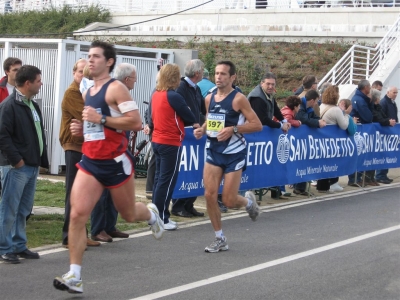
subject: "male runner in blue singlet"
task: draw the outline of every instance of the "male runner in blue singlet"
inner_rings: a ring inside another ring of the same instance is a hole
[[[247,148],[243,133],[250,133],[262,130],[262,124],[250,105],[246,97],[232,88],[232,84],[236,77],[235,65],[229,61],[219,61],[215,69],[215,82],[218,89],[206,97],[207,118],[203,126],[194,130],[194,135],[198,139],[207,134],[206,150],[207,148],[206,161],[203,173],[207,211],[216,235],[215,240],[204,251],[212,253],[228,250],[227,240],[222,231],[221,213],[217,203],[218,189],[223,178],[224,180],[222,199],[223,203],[228,207],[235,208],[245,207],[251,219],[255,221],[260,212],[253,192],[246,192],[245,197],[238,195],[242,172],[246,165]]]
[[[84,135],[84,142],[82,148],[83,155],[81,161],[76,165],[79,169],[74,181],[71,194],[71,207],[69,233],[70,271],[62,276],[54,279],[53,284],[55,288],[73,293],[83,293],[83,286],[81,276],[82,257],[86,246],[86,230],[85,225],[92,210],[102,194],[104,187],[109,189],[116,209],[127,222],[148,221],[155,238],[160,239],[164,231],[163,222],[159,217],[158,210],[154,204],[135,203],[135,199],[133,170],[134,166],[134,159],[127,149],[128,142],[124,131],[137,131],[141,130],[142,123],[136,102],[132,99],[126,86],[121,82],[110,77],[110,73],[114,67],[116,59],[116,53],[113,46],[104,42],[96,41],[91,44],[88,57],[89,69],[94,81],[94,86],[82,94],[85,104],[82,115],[83,123],[73,120],[70,127],[73,135]]]

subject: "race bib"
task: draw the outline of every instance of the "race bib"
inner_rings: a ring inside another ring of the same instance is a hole
[[[104,126],[100,124],[92,123],[93,122],[84,121],[83,127],[84,135],[84,139],[86,142],[100,140],[104,140],[105,138],[104,130]],[[100,114],[101,114],[101,109],[96,107],[96,111]]]
[[[206,132],[208,136],[212,138],[216,138],[218,133],[225,127],[225,114],[208,113],[207,118],[207,130]]]

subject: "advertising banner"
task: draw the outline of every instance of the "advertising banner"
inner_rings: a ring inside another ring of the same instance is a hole
[[[393,127],[383,127],[378,124],[371,124],[358,125],[357,133],[353,136],[349,136],[346,130],[342,130],[336,125],[327,126],[321,129],[310,128],[306,126],[290,129],[287,135],[278,129],[274,129],[264,126],[261,132],[245,135],[247,143],[247,166],[242,175],[240,190],[244,190],[298,183],[316,179],[329,178],[347,175],[359,171],[393,168],[400,167],[400,124]],[[181,198],[204,195],[203,177],[203,170],[205,158],[205,136],[199,140],[195,139],[192,128],[186,128],[186,135],[183,143],[181,161],[178,178],[172,198]],[[222,191],[223,181],[220,186]]]

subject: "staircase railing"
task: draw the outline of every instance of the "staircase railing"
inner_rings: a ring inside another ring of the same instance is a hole
[[[359,81],[363,79],[369,79],[373,72],[377,70],[378,66],[385,66],[389,51],[398,44],[396,43],[400,38],[400,15],[395,23],[378,44],[375,48],[371,47],[357,45],[353,45],[346,53],[320,81],[319,86],[325,82],[329,82],[336,85],[345,84],[358,84]]]

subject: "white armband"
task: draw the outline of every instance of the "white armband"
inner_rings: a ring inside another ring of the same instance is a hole
[[[126,101],[119,104],[118,107],[121,113],[124,113],[135,110],[138,110],[138,107],[136,102],[132,100],[133,101]]]

